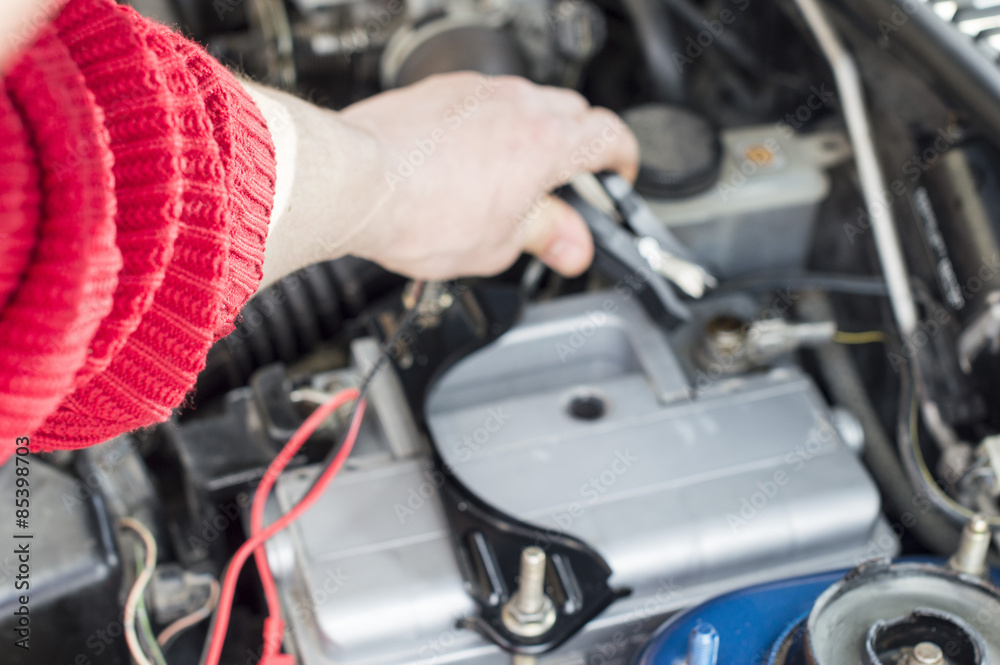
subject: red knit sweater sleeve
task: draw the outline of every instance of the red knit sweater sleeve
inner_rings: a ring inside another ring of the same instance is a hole
[[[264,120],[240,84],[199,46],[109,0],[69,0],[59,15],[5,72],[0,99],[0,461],[12,451],[15,437],[30,436],[33,451],[81,447],[166,419],[192,387],[212,342],[231,330],[235,316],[259,284],[275,179],[274,149]]]

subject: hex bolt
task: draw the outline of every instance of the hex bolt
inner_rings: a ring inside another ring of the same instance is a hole
[[[952,570],[982,577],[987,573],[987,557],[991,541],[991,531],[985,519],[981,515],[976,515],[964,526],[957,550],[948,562],[948,567]]]
[[[711,624],[701,622],[690,632],[687,655],[685,665],[716,665],[718,657],[719,643],[719,634]]]
[[[911,665],[943,665],[945,661],[943,651],[937,644],[930,642],[921,642],[916,645],[908,662]]]
[[[546,558],[545,552],[539,547],[529,546],[521,552],[519,585],[517,590],[503,608],[501,614],[505,627],[514,634],[524,637],[535,637],[548,631],[556,621],[556,613],[554,605],[545,592],[545,580]]]

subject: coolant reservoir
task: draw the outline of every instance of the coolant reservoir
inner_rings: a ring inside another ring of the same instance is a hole
[[[724,279],[760,273],[795,271],[803,267],[818,206],[829,194],[830,184],[826,169],[850,155],[849,143],[839,130],[802,135],[783,123],[725,130],[718,134],[717,144],[705,139],[703,130],[692,127],[690,116],[661,106],[658,122],[652,120],[654,111],[647,106],[626,113],[624,117],[639,139],[642,167],[637,188],[643,193],[654,212],[714,275]],[[694,195],[675,186],[673,194],[654,175],[666,176],[694,183],[701,177],[703,184]],[[718,160],[710,182],[702,180],[714,156]]]

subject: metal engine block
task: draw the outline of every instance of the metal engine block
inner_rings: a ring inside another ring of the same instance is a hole
[[[435,384],[426,406],[426,421],[442,459],[461,482],[493,507],[537,527],[537,546],[544,548],[548,534],[565,531],[599,551],[613,570],[612,584],[632,589],[558,649],[539,657],[546,663],[624,664],[667,615],[717,594],[751,584],[856,564],[870,555],[894,555],[898,543],[880,517],[879,491],[831,423],[831,414],[812,380],[790,361],[734,377],[696,363],[694,349],[707,318],[723,312],[753,318],[757,307],[742,297],[713,298],[697,306],[695,321],[668,334],[655,327],[627,287],[532,305],[520,322],[494,343],[460,361]],[[431,464],[429,449],[405,423],[412,422],[394,376],[380,376],[371,399],[375,417],[363,430],[355,456],[313,509],[268,545],[269,560],[281,587],[296,653],[307,665],[397,663],[507,663],[511,655],[455,622],[476,611],[459,568],[438,492],[442,480]],[[319,469],[307,467],[284,474],[267,509],[272,518],[298,500]]]

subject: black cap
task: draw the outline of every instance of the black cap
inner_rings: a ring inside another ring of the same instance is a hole
[[[651,103],[627,110],[623,119],[637,137],[640,149],[640,168],[635,187],[640,194],[656,198],[679,198],[699,193],[716,183],[721,163],[721,146],[717,132],[705,118],[686,109],[665,104]]]

